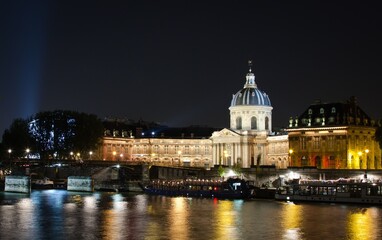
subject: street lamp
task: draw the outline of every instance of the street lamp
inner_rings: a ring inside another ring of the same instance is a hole
[[[11,170],[11,157],[12,149],[8,149],[9,159],[9,166]]]
[[[73,151],[71,151],[70,154],[71,159],[73,160],[74,159],[73,155],[74,155]]]
[[[292,150],[294,149],[289,149],[289,152],[290,164],[288,165],[293,166],[292,161],[292,155],[294,151]]]
[[[28,147],[26,150],[27,159],[29,162],[29,157],[30,149]]]
[[[76,155],[78,160],[80,160],[80,153],[79,151]]]
[[[115,160],[116,152],[117,151],[114,151],[112,152],[113,156],[113,160]]]
[[[366,169],[370,168],[369,167],[369,161],[368,157],[369,149],[365,149],[366,157],[366,162],[367,166],[366,164]]]
[[[123,154],[121,152],[120,157],[121,162],[123,159]]]
[[[92,160],[92,156],[93,152],[91,151],[90,150],[89,155],[90,160]]]

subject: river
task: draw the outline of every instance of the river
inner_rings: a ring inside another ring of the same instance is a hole
[[[197,199],[178,197],[149,196],[144,194],[110,193],[76,193],[63,190],[42,190],[33,192],[29,195],[0,192],[0,240],[13,239],[144,239],[150,240],[159,239],[227,239],[231,240],[240,239],[326,239],[382,239],[382,207],[333,204],[297,204],[264,200],[233,200]]]

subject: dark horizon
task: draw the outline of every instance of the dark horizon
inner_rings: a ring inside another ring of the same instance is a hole
[[[94,114],[102,119],[107,116],[159,122],[167,126],[182,127],[192,125],[204,125],[220,128],[229,127],[229,107],[232,96],[243,87],[248,69],[248,60],[252,60],[258,88],[268,94],[273,108],[272,127],[286,127],[290,117],[298,116],[317,99],[327,102],[343,102],[356,95],[360,107],[373,119],[381,119],[379,90],[376,86],[381,76],[379,69],[382,64],[382,45],[381,16],[377,3],[361,3],[353,1],[325,4],[319,1],[285,3],[245,1],[238,2],[224,1],[209,1],[205,3],[170,1],[159,2],[155,1],[125,1],[121,3],[94,1],[68,2],[42,1],[7,2],[0,3],[0,25],[4,35],[0,40],[0,76],[2,84],[0,90],[0,134],[9,126],[14,119],[28,117],[40,111],[71,110]]]

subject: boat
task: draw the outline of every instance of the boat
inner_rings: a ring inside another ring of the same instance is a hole
[[[311,202],[334,203],[344,203],[365,204],[382,205],[382,182],[379,181],[375,182],[368,181],[364,179],[363,180],[355,179],[338,179],[336,180],[300,180],[286,187],[278,189],[275,195],[275,200],[295,202]]]
[[[210,198],[227,199],[248,199],[254,197],[254,187],[252,182],[241,179],[235,178],[230,178],[225,181],[217,180],[194,179],[176,180],[155,180],[151,181],[148,185],[143,187],[143,191],[148,194],[153,195],[175,196],[192,197]]]
[[[265,199],[274,199],[277,189],[272,187],[254,187],[254,198]]]
[[[34,189],[53,189],[54,187],[54,181],[53,181],[46,177],[45,177],[41,179],[32,179],[31,182],[31,188]]]

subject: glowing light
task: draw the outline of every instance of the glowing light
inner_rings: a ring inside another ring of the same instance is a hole
[[[300,175],[299,174],[292,171],[288,174],[289,179],[296,179],[300,178]]]
[[[233,170],[231,168],[225,175],[225,177],[233,177],[237,176]]]

